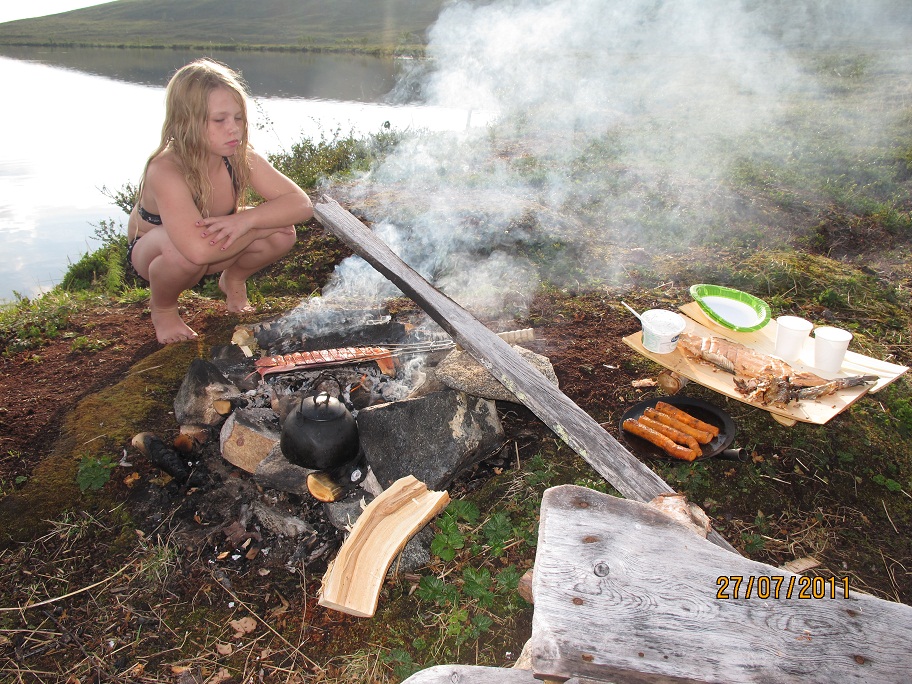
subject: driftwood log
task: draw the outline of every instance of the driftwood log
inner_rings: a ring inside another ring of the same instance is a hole
[[[329,197],[325,197],[314,206],[315,215],[322,225],[344,242],[358,255],[385,276],[414,301],[464,349],[494,376],[528,408],[626,498],[646,503],[661,494],[675,492],[669,485],[627,450],[594,420],[528,363],[507,343],[487,328],[462,307],[435,288],[404,262],[380,239],[354,216]],[[713,529],[707,539],[727,550],[735,552],[734,548]]]
[[[912,667],[912,607],[857,592],[851,586],[846,597],[844,580],[805,577],[725,552],[648,506],[568,484],[544,492],[533,581],[535,604],[531,645],[533,670],[538,678],[561,680],[574,677],[599,681],[701,683],[813,683],[868,684],[908,681]]]

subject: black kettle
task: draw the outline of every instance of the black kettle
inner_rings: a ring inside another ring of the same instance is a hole
[[[326,392],[301,398],[299,404],[286,415],[282,427],[280,445],[283,455],[291,462],[302,467],[315,470],[331,470],[355,460],[359,452],[359,438],[355,419],[343,403]]]

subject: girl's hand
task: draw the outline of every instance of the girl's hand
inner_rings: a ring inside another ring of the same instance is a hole
[[[243,217],[244,211],[227,216],[203,218],[196,222],[196,226],[204,228],[199,237],[209,240],[209,244],[214,246],[221,243],[221,250],[226,250],[238,239],[248,233],[254,227]]]

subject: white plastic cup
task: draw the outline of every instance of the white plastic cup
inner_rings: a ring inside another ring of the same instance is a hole
[[[676,348],[680,334],[684,331],[686,324],[684,317],[674,312],[660,309],[653,309],[645,312],[640,316],[643,331],[642,342],[645,349],[654,353],[665,354],[673,352]]]
[[[849,344],[853,336],[851,332],[840,328],[824,326],[816,328],[814,332],[814,367],[822,371],[833,373],[839,372]]]
[[[776,319],[777,325],[775,348],[775,355],[784,361],[791,362],[797,360],[800,356],[810,332],[813,328],[813,323],[803,318],[792,316],[782,316]]]

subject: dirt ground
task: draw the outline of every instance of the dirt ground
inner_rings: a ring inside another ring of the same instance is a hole
[[[25,351],[10,357],[0,357],[0,480],[7,482],[30,476],[34,468],[52,449],[68,412],[80,399],[117,382],[133,364],[161,347],[156,339],[144,303],[125,305],[112,304],[82,310],[72,318],[70,334],[59,337],[39,349]],[[214,315],[213,304],[200,300],[185,304],[189,324],[205,327],[207,317]],[[74,334],[112,342],[98,351],[73,351]]]

